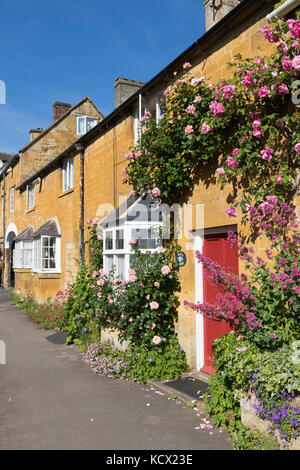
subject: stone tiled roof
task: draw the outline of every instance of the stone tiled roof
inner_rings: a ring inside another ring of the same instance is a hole
[[[38,238],[41,236],[51,236],[56,237],[60,236],[60,234],[57,227],[56,222],[52,220],[50,220],[43,225],[36,231],[32,234],[32,238]]]

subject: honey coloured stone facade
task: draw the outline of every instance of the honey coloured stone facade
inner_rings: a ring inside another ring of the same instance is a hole
[[[125,153],[134,145],[137,120],[145,104],[152,107],[176,71],[182,70],[183,63],[189,61],[192,65],[191,74],[197,77],[206,76],[213,84],[222,78],[229,78],[233,72],[226,63],[232,60],[235,54],[240,53],[244,56],[268,55],[273,52],[275,46],[266,42],[260,32],[261,26],[266,23],[265,16],[273,8],[269,2],[241,2],[239,6],[160,73],[130,96],[105,118],[96,126],[92,130],[75,141],[75,136],[63,131],[69,125],[74,129],[75,114],[70,113],[68,119],[62,120],[56,128],[57,141],[53,143],[50,135],[38,136],[34,144],[30,144],[19,153],[19,158],[5,176],[5,192],[6,196],[4,244],[6,248],[4,284],[8,285],[9,277],[10,233],[17,235],[31,225],[35,231],[48,221],[54,221],[58,232],[60,256],[58,272],[35,272],[31,269],[14,269],[14,288],[23,292],[30,291],[40,302],[53,295],[59,290],[63,290],[76,274],[80,255],[80,219],[104,218],[129,195],[131,188],[122,182],[122,168],[126,166]],[[191,366],[201,369],[203,348],[203,329],[195,312],[184,307],[183,300],[195,301],[200,282],[196,275],[195,254],[200,231],[213,234],[227,231],[231,222],[225,214],[230,187],[222,190],[216,182],[206,185],[199,180],[188,202],[189,209],[194,213],[189,224],[182,226],[179,242],[188,260],[179,273],[181,285],[179,316],[177,326],[179,340],[186,353]],[[73,158],[73,187],[63,192],[63,163]],[[33,208],[27,209],[28,185],[35,185],[35,202]],[[9,212],[9,190],[16,185],[14,213]],[[90,103],[81,104],[83,114],[91,114]],[[265,241],[260,239],[255,246],[260,254],[265,246]],[[238,217],[233,228],[240,232],[240,218]],[[241,263],[238,270],[244,270]],[[85,241],[88,235],[84,232]]]

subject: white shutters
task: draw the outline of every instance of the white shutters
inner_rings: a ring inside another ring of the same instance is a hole
[[[63,163],[63,191],[73,188],[74,184],[73,175],[73,158],[70,158]]]

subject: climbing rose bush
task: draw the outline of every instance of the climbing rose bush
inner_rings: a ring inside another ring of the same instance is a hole
[[[189,68],[184,63],[182,76],[177,79],[177,74],[164,93],[167,99],[165,112],[158,125],[148,112],[141,121],[141,136],[136,146],[127,153],[128,165],[124,182],[128,182],[133,186],[135,193],[139,194],[144,190],[154,190],[164,202],[172,203],[188,196],[190,188],[202,178],[212,182],[217,176],[222,186],[229,182],[243,193],[240,201],[236,200],[235,204],[249,204],[256,200],[260,202],[269,194],[275,194],[282,201],[293,196],[296,189],[296,170],[299,165],[300,142],[298,109],[292,98],[296,88],[300,71],[299,20],[288,20],[287,22],[281,21],[274,26],[265,25],[261,30],[266,40],[276,45],[276,52],[269,57],[242,58],[239,54],[232,65],[234,77],[230,80],[220,80],[215,87],[204,76],[196,78],[189,75]]]

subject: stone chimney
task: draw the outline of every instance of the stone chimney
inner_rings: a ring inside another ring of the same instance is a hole
[[[146,83],[138,81],[137,81],[120,77],[118,77],[115,81],[114,85],[115,97],[115,109],[119,106],[124,102]]]
[[[64,103],[60,102],[55,102],[53,105],[53,123],[65,114],[72,108],[71,104]]]
[[[39,129],[31,129],[29,132],[30,138],[30,142],[34,140],[37,136],[43,132],[43,129],[41,128],[37,128]]]
[[[216,24],[224,17],[242,1],[240,0],[204,0],[205,14],[205,21],[206,31],[207,31]]]

